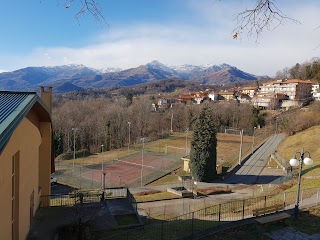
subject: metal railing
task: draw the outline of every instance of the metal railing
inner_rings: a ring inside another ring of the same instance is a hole
[[[104,200],[120,198],[127,198],[132,204],[135,210],[137,209],[137,204],[133,196],[127,188],[118,187],[120,188],[107,188],[103,190],[78,191],[74,191],[74,192],[66,194],[46,195],[40,197],[40,207],[73,206],[79,204],[92,203],[99,202]]]
[[[153,223],[129,231],[112,233],[108,233],[108,237],[100,238],[100,240],[105,239],[126,239],[130,240],[135,239],[151,239],[155,240],[159,239],[176,239],[191,238],[202,231],[218,227],[224,224],[253,217],[252,211],[255,209],[281,204],[284,210],[292,209],[294,207],[296,199],[296,191],[292,192],[285,192],[280,194],[264,196],[253,198],[240,200],[219,204],[195,211],[184,214],[173,218],[162,220],[154,220]],[[312,189],[305,189],[301,191],[300,206],[306,206],[320,202],[320,188],[314,188]]]

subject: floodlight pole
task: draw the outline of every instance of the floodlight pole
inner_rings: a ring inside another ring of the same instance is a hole
[[[186,128],[186,157],[188,154],[188,134],[189,128]]]
[[[75,136],[77,128],[72,128],[73,134],[73,170],[74,172],[75,162]]]
[[[241,142],[240,143],[239,158],[239,163],[237,164],[241,165],[242,150],[243,140],[243,129],[241,129],[240,132],[240,136]]]
[[[107,172],[103,171],[103,189],[105,189],[105,181],[106,173]]]
[[[172,134],[173,130],[173,116],[172,103],[170,108],[171,110],[171,127],[170,131]]]
[[[129,129],[128,132],[128,154],[130,150],[130,130],[131,122],[128,122]]]
[[[104,171],[104,161],[102,156],[101,170],[102,174]],[[101,145],[102,150],[102,154],[104,150],[104,145]]]
[[[145,138],[144,137],[142,138],[141,139],[143,145],[142,146],[142,156],[141,161],[142,165],[141,166],[141,188],[143,185],[143,170],[144,164],[143,166],[144,162],[144,144]]]
[[[256,127],[253,128],[253,132],[252,145],[252,151],[251,156],[253,154],[254,148],[255,132]]]

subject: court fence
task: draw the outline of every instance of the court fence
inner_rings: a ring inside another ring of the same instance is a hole
[[[173,148],[169,146],[160,152],[150,151],[144,148],[144,152],[136,151],[133,146],[130,154],[110,161],[86,163],[86,164],[74,162],[73,160],[56,160],[56,171],[53,175],[57,178],[59,183],[68,185],[78,189],[100,189],[104,187],[108,188],[117,187],[140,187],[148,184],[172,172],[181,167],[183,163],[181,159],[186,154],[186,150],[181,148]],[[120,168],[124,166],[130,174],[130,168],[134,168],[138,173],[129,180],[124,172],[122,173]],[[133,159],[139,159],[138,163],[133,161]],[[152,160],[152,163],[148,163],[147,159]],[[118,168],[114,172],[112,168]],[[144,164],[143,162],[142,158],[144,158]]]

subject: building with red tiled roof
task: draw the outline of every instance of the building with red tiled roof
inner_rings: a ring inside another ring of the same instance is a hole
[[[289,80],[277,80],[265,83],[261,86],[261,88],[260,92],[263,93],[282,93],[288,96],[290,100],[297,101],[302,101],[305,99],[311,99],[312,82],[308,80],[291,79]]]
[[[246,94],[252,98],[258,91],[259,89],[258,87],[254,87],[250,86],[251,87],[244,87],[241,89],[241,93],[244,94]]]

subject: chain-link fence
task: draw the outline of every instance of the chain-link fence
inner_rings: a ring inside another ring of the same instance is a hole
[[[142,149],[138,147],[131,147],[130,151],[125,155],[119,155],[119,158],[108,160],[99,159],[87,160],[86,162],[77,160],[56,160],[56,171],[53,175],[59,180],[57,182],[81,189],[99,189],[109,187],[118,187],[122,186],[131,187],[140,187],[158,179],[181,167],[183,163],[181,159],[186,153],[186,149],[167,146],[160,152],[154,151],[154,149],[150,150],[146,148]]]

